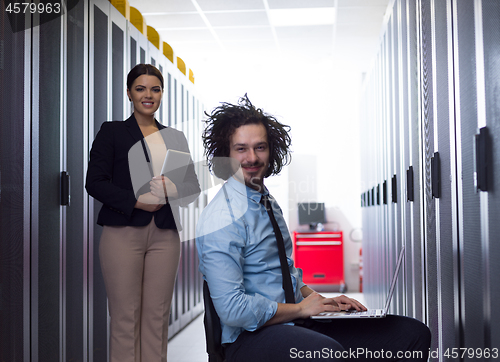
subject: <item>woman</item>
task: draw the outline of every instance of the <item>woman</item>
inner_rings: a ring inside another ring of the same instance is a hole
[[[167,149],[172,149],[189,152],[187,141],[182,132],[163,126],[155,120],[154,115],[161,103],[163,92],[163,76],[153,65],[138,64],[129,72],[127,79],[127,94],[133,105],[133,114],[125,121],[104,122],[92,145],[85,187],[91,196],[103,203],[97,222],[103,229],[99,249],[100,261],[106,288],[111,319],[110,358],[111,362],[143,362],[166,361],[169,317],[170,307],[180,254],[180,226],[178,222],[179,206],[185,206],[196,199],[201,190],[191,161],[181,182],[174,183],[168,178],[160,175],[162,165]],[[133,181],[138,175],[149,182],[134,191]],[[132,157],[132,149],[141,150],[139,156]]]

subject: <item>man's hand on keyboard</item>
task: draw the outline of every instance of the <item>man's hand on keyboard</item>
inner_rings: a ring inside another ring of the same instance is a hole
[[[338,305],[339,306],[341,310],[348,310],[353,309],[357,311],[366,311],[367,309],[365,306],[358,301],[352,298],[350,298],[344,295],[340,295],[342,296],[334,297],[333,299]]]

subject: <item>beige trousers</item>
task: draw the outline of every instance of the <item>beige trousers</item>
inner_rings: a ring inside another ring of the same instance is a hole
[[[110,351],[110,362],[165,362],[167,354],[168,328],[171,302],[180,256],[180,239],[177,230],[157,228],[153,220],[149,225],[143,227],[121,226],[104,226],[99,249],[100,261],[106,289],[111,320]]]

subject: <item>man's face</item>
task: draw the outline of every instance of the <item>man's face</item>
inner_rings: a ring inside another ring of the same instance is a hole
[[[267,139],[267,133],[264,125],[260,124],[249,124],[238,127],[230,139],[230,157],[238,160],[241,165],[245,184],[249,187],[262,193],[264,176],[269,167],[269,147]]]

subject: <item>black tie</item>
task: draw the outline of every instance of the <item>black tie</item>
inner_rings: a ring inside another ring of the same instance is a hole
[[[283,279],[283,288],[285,292],[285,297],[286,303],[295,303],[293,288],[290,273],[286,256],[285,247],[283,237],[276,220],[271,206],[267,195],[262,195],[261,202],[266,209],[273,227],[277,242],[278,246],[279,257],[280,261]]]

